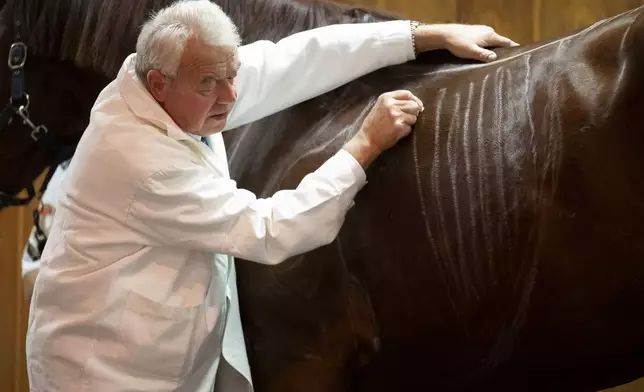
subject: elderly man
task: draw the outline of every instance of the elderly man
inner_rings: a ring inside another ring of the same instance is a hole
[[[423,104],[408,91],[395,91],[381,96],[354,138],[293,190],[282,191],[267,199],[259,199],[230,180],[221,131],[255,120],[325,92],[377,68],[414,59],[415,51],[445,48],[460,56],[492,60],[484,46],[514,45],[485,26],[440,25],[423,26],[407,21],[357,25],[336,25],[296,34],[277,43],[262,41],[239,47],[240,40],[232,21],[215,5],[202,0],[178,2],[158,13],[142,27],[135,53],[126,59],[116,79],[101,92],[91,112],[90,122],[68,171],[50,236],[43,256],[32,302],[27,345],[28,371],[32,391],[213,391],[251,391],[252,387],[239,316],[233,260],[235,256],[261,263],[276,264],[291,256],[327,244],[335,238],[354,197],[365,182],[364,170],[376,157],[409,133]]]

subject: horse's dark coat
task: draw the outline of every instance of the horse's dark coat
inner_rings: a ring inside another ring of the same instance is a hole
[[[265,197],[282,188],[292,187],[338,149],[353,134],[378,93],[406,87],[421,97],[427,108],[410,137],[379,159],[368,171],[370,183],[360,192],[335,243],[272,268],[238,261],[239,288],[250,358],[257,391],[388,391],[392,390],[525,391],[549,390],[592,391],[644,376],[644,244],[644,182],[640,178],[644,125],[639,112],[644,102],[644,8],[639,8],[574,35],[548,43],[498,51],[503,59],[490,65],[462,64],[444,53],[433,53],[415,62],[375,72],[330,93],[226,135],[232,174],[241,185]],[[91,53],[53,43],[28,62],[33,115],[73,140],[81,134],[92,100],[133,44],[133,25],[140,22],[143,8],[128,9],[136,22],[124,21],[110,29],[98,22],[100,34],[80,33],[79,47],[100,36],[107,52]],[[372,20],[362,11],[290,1],[266,2],[257,0],[222,4],[240,26],[246,42],[261,38],[279,39],[291,33],[329,23]],[[0,190],[15,190],[34,178],[44,163],[36,163],[0,173]],[[38,158],[37,147],[27,145],[22,135],[0,135],[2,142],[16,146],[0,155],[3,167],[20,155]],[[29,18],[43,24],[33,37],[37,52],[40,31],[60,32],[35,13]],[[110,16],[121,2],[115,2],[94,17],[116,23]],[[92,8],[79,0],[66,7],[89,15]],[[48,58],[60,52],[77,66]],[[279,22],[266,16],[288,15],[287,22]],[[11,42],[4,33],[0,50]],[[159,7],[159,3],[144,2],[143,7]],[[84,65],[97,71],[78,69]]]

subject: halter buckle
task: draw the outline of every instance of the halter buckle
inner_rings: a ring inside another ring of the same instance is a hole
[[[26,62],[27,54],[27,46],[22,42],[16,42],[11,45],[9,52],[8,61],[8,65],[11,70],[18,70],[23,68]]]

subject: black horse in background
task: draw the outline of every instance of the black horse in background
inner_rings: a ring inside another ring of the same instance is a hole
[[[409,89],[423,100],[426,108],[411,136],[379,159],[368,171],[369,184],[360,192],[336,242],[272,268],[237,260],[240,302],[256,391],[278,392],[483,391],[594,391],[644,377],[644,258],[644,183],[639,172],[644,166],[644,120],[639,112],[644,104],[644,8],[640,7],[558,40],[497,51],[501,59],[491,64],[466,63],[440,51],[428,54],[413,62],[377,71],[324,95],[226,134],[231,173],[238,183],[264,197],[295,185],[350,139],[379,93],[395,89]],[[3,10],[0,49],[6,53],[16,40],[15,20],[30,51],[24,70],[31,122],[48,126],[49,144],[32,138],[33,129],[16,118],[0,132],[0,190],[8,198],[30,184],[64,146],[73,146],[84,130],[93,101],[134,47],[138,28],[150,11],[166,5],[169,1],[9,0]],[[328,24],[388,20],[394,16],[320,1],[274,0],[218,1],[239,27],[245,43],[260,39],[276,40],[296,32]],[[0,79],[1,96],[9,98],[11,78]]]

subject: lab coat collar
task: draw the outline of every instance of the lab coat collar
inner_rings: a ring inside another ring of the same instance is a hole
[[[143,121],[150,123],[164,131],[170,137],[178,141],[191,139],[190,135],[180,129],[172,119],[153,97],[136,74],[135,69],[135,64],[136,54],[134,53],[127,57],[118,73],[117,80],[120,93],[125,102],[133,113]]]

